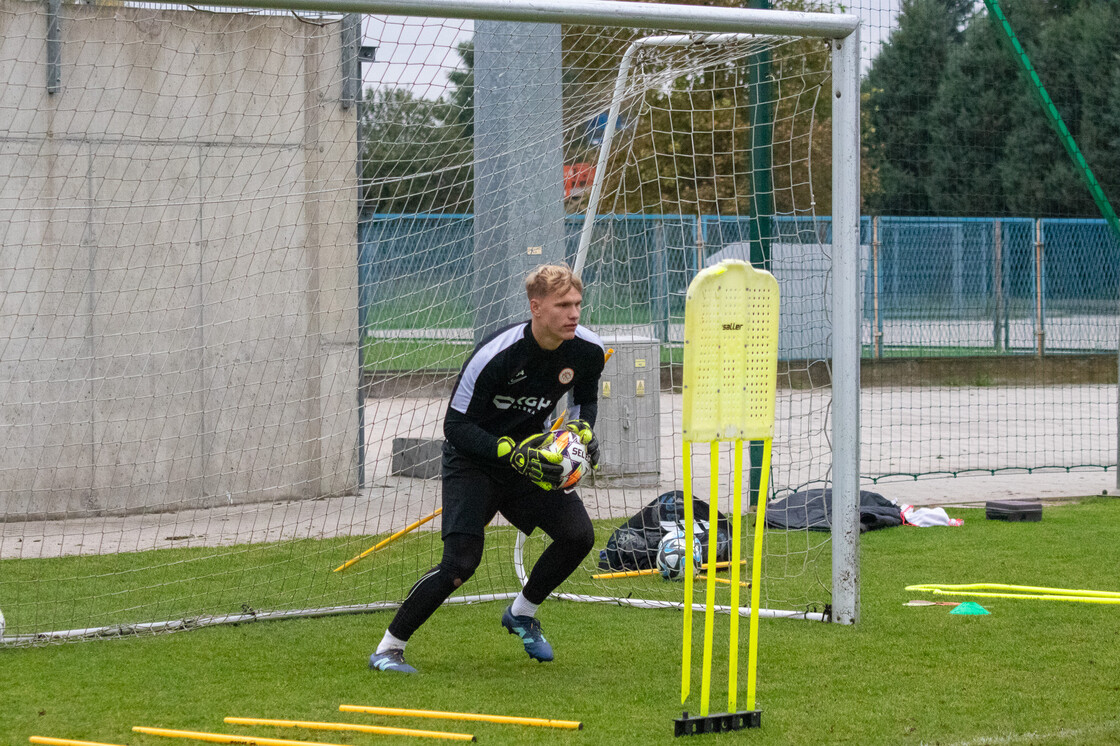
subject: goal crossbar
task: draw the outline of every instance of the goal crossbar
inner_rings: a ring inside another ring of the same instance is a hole
[[[856,31],[860,23],[859,17],[851,14],[831,14],[794,11],[722,8],[625,2],[613,0],[570,0],[565,2],[545,3],[528,0],[424,0],[420,2],[400,0],[240,0],[208,2],[207,6],[220,7],[417,16],[425,15],[449,18],[544,23],[591,24],[613,27],[640,26],[653,29],[684,29],[706,32],[734,32],[791,35],[839,39],[845,38]],[[164,0],[155,0],[165,4],[182,4]]]

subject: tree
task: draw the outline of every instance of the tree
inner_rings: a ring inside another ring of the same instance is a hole
[[[468,140],[473,138],[474,108],[474,45],[472,41],[462,43],[456,47],[465,69],[451,71],[448,75],[448,80],[452,87],[447,96],[447,103],[453,109],[449,119],[461,126],[459,136]]]
[[[1036,0],[1014,6],[1015,14],[1008,16],[1041,79],[1088,164],[1114,200],[1119,198],[1120,132],[1115,95],[1120,47],[1114,31],[1120,19],[1120,6],[1111,0]],[[1009,131],[999,173],[1011,212],[1037,216],[1076,216],[1099,217],[1099,212],[1079,171],[1074,165],[1021,75],[1014,82],[1020,92],[1011,111],[1017,125]]]
[[[445,212],[471,212],[473,199],[473,141],[474,51],[472,42],[463,42],[456,48],[464,67],[448,74],[450,87],[447,93],[435,101],[414,96],[409,90],[400,88],[370,89],[367,93],[361,124],[363,143],[362,211],[378,213]]]
[[[461,136],[462,127],[454,116],[456,110],[441,100],[433,101],[415,96],[406,88],[385,88],[368,91],[362,114],[363,152],[362,211],[379,213],[446,212],[465,212],[470,210],[472,153],[470,140]]]
[[[998,37],[999,30],[982,16],[965,30],[962,43],[951,51],[936,98],[929,111],[930,129],[929,169],[923,189],[928,198],[928,214],[948,216],[1000,216],[1009,214],[1009,208],[1000,173],[1008,136],[1015,123],[1013,111],[1022,94],[1014,63]]]
[[[930,148],[935,120],[931,114],[952,48],[960,43],[962,19],[966,18],[971,3],[964,0],[903,0],[897,28],[883,45],[869,71],[864,85],[870,110],[868,117],[869,130],[864,133],[868,157],[877,176],[877,184],[866,196],[868,206],[873,212],[891,214],[928,214],[931,209],[928,183],[934,160]]]
[[[936,0],[907,0],[897,30],[873,66],[865,87],[871,101],[865,140],[879,183],[867,190],[876,211],[902,214],[966,215],[1099,216],[1099,211],[1009,50],[1002,30],[983,13],[970,18],[959,43],[951,43],[943,67],[920,61],[916,30],[929,27],[929,16],[912,12],[920,2],[933,9]],[[1001,4],[1049,94],[1105,191],[1116,198],[1120,185],[1120,117],[1115,101],[1120,85],[1120,42],[1112,31],[1120,17],[1120,5],[1112,0],[1018,0]],[[925,69],[940,70],[937,76],[928,75]]]
[[[748,91],[749,66],[762,64],[759,53],[722,55],[730,47],[714,45],[701,53],[702,45],[692,49],[659,48],[649,60],[635,59],[647,74],[674,67],[682,72],[672,79],[661,77],[655,85],[625,102],[626,140],[616,140],[605,178],[604,194],[614,195],[612,203],[599,206],[603,212],[748,215],[753,180],[750,126],[752,101]],[[829,45],[819,40],[801,39],[784,42],[767,52],[772,94],[780,109],[772,114],[775,208],[786,215],[813,205],[819,214],[831,210],[831,98],[828,91]],[[634,36],[590,39],[569,33],[565,51],[565,68],[570,72],[577,65],[590,73],[567,85],[565,100],[583,102],[583,117],[606,110],[622,54]],[[598,151],[579,140],[579,129],[568,147],[568,159],[594,161]],[[803,2],[784,2],[783,9],[806,9]]]

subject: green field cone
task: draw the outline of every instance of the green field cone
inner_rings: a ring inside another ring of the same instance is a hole
[[[963,602],[956,606],[950,613],[960,615],[987,615],[990,613],[985,608],[974,602]]]

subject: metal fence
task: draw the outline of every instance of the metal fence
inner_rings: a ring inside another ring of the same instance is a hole
[[[1005,218],[993,219],[878,218],[864,221],[863,230],[866,246],[864,297],[865,339],[871,355],[883,354],[894,348],[922,348],[933,354],[950,350],[1042,353],[1116,350],[1120,291],[1120,249],[1103,220]]]
[[[904,354],[931,355],[1115,351],[1120,343],[1120,247],[1103,220],[1007,218],[1002,219],[865,217],[862,221],[865,356]],[[730,256],[749,258],[750,218],[682,215],[620,215],[598,217],[584,278],[589,287],[588,321],[594,324],[651,324],[663,341],[678,341],[687,284],[702,265]],[[471,214],[364,215],[359,248],[362,314],[371,330],[395,330],[424,336],[424,330],[470,329],[473,321],[471,289],[474,230]],[[806,309],[796,324],[828,327],[827,280],[805,281],[806,273],[827,272],[818,261],[830,251],[831,227],[829,219],[775,218],[771,224],[773,269],[783,283],[783,305]],[[568,260],[574,259],[583,216],[571,215],[565,223]],[[784,357],[800,357],[799,350],[785,349]],[[795,272],[802,256],[810,269]]]

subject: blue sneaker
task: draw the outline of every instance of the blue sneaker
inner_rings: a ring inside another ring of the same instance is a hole
[[[392,648],[382,653],[375,653],[370,656],[369,663],[370,669],[384,671],[389,671],[406,674],[418,673],[416,669],[404,661],[403,650]]]
[[[515,634],[519,636],[528,655],[533,659],[543,662],[552,661],[554,656],[551,646],[542,634],[540,622],[535,617],[521,616],[513,616],[511,606],[505,610],[500,623],[511,634]]]

